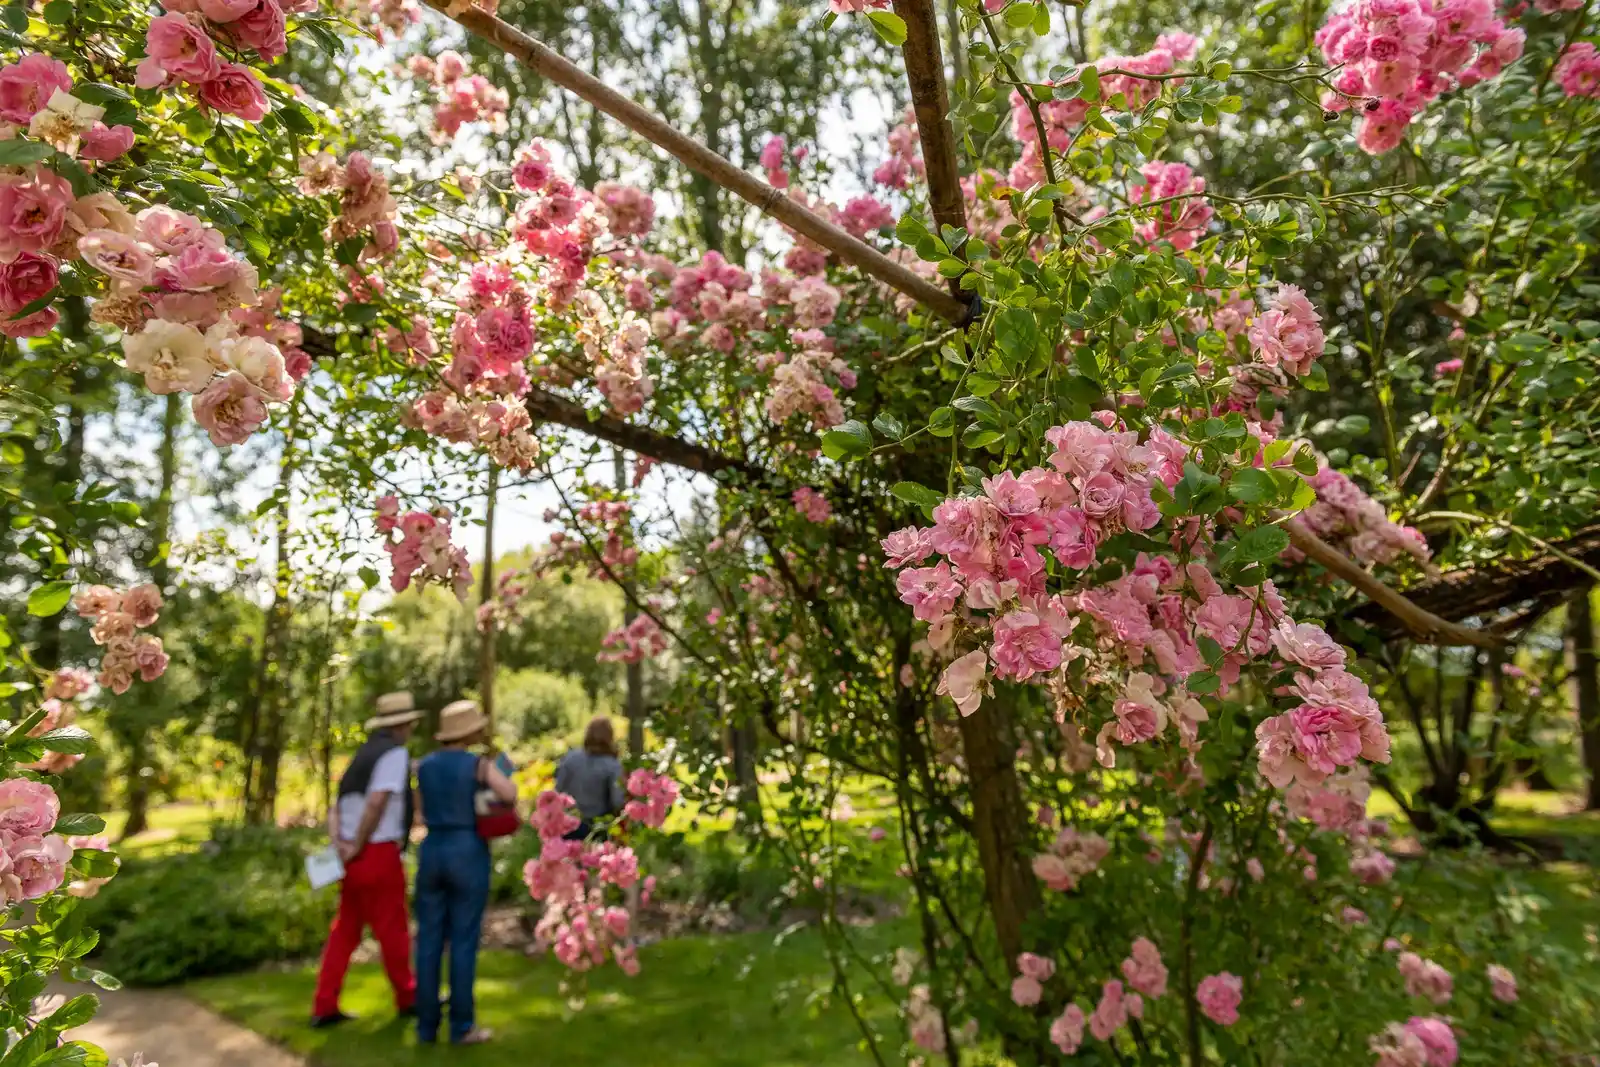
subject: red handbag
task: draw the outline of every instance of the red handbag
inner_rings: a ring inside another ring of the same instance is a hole
[[[513,805],[500,800],[491,789],[484,787],[475,792],[474,803],[477,833],[482,839],[489,840],[512,835],[521,827],[521,821]],[[480,757],[477,766],[476,781],[482,787],[486,779],[487,759]]]

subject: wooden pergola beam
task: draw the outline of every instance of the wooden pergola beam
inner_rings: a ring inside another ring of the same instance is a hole
[[[480,9],[449,0],[425,0],[431,6],[536,73],[571,92],[680,160],[684,165],[741,197],[765,214],[838,256],[842,260],[913,299],[939,316],[960,324],[969,319],[970,305],[748,173],[572,63],[542,43]]]

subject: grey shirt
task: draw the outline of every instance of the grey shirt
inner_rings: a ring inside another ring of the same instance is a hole
[[[555,782],[557,791],[573,797],[583,818],[589,820],[607,815],[620,813],[624,805],[621,763],[616,757],[607,755],[594,755],[580,748],[571,750],[561,759],[556,771]]]

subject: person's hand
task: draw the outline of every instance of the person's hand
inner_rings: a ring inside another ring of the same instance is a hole
[[[342,863],[347,863],[356,857],[359,853],[360,849],[355,842],[351,841],[339,840],[335,845],[336,850]]]

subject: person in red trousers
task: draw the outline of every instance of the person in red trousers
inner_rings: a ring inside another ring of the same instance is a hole
[[[410,692],[384,694],[377,700],[376,715],[367,721],[368,739],[356,753],[340,782],[338,801],[329,817],[329,834],[345,868],[338,909],[321,959],[311,1020],[313,1028],[330,1027],[353,1018],[339,1009],[339,998],[352,956],[368,926],[376,937],[400,1016],[413,1016],[416,984],[412,970],[405,875],[401,857],[412,823],[411,759],[405,744],[422,713],[414,709]]]

